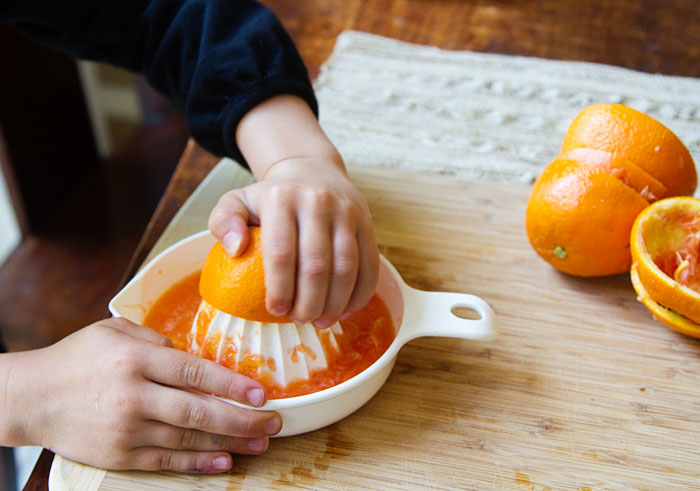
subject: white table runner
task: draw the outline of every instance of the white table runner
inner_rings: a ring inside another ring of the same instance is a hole
[[[586,105],[599,102],[621,103],[642,111],[659,120],[677,134],[690,150],[696,163],[700,161],[700,79],[648,74],[606,65],[461,51],[450,51],[410,44],[366,33],[347,31],[339,36],[332,55],[323,66],[315,85],[319,100],[321,123],[349,165],[376,165],[449,174],[466,178],[530,184],[545,165],[557,155],[562,137],[574,116]]]

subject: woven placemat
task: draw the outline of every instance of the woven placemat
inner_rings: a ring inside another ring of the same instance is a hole
[[[410,44],[366,33],[348,31],[339,35],[332,55],[322,68],[315,85],[321,110],[321,123],[349,165],[377,165],[448,174],[473,179],[484,179],[511,183],[530,184],[545,165],[559,153],[559,144],[571,120],[586,105],[599,102],[622,103],[644,112],[659,120],[677,134],[690,150],[697,164],[700,160],[700,79],[655,75],[604,65],[462,51],[450,51]]]

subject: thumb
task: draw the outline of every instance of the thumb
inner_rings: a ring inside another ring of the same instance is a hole
[[[236,257],[246,250],[249,241],[248,222],[250,218],[250,213],[238,190],[226,192],[220,199],[217,204],[211,211],[208,222],[208,226],[214,237],[220,241],[230,256]]]
[[[133,323],[127,319],[119,317],[112,317],[99,322],[103,325],[107,326],[134,337],[142,339],[146,341],[168,347],[172,347],[173,345],[172,341],[167,336],[147,327]]]

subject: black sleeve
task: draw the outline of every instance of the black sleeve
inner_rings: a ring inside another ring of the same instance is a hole
[[[216,155],[228,155],[245,164],[235,141],[235,129],[242,116],[257,103],[277,94],[293,94],[304,98],[317,115],[317,103],[304,65],[287,33],[271,11],[254,0],[4,0],[0,4],[0,20],[29,35],[73,57],[106,62],[143,74],[155,88],[162,92],[185,112],[190,133],[204,147]]]

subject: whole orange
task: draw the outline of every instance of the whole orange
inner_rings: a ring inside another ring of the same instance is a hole
[[[667,196],[692,195],[697,185],[697,176],[694,162],[687,148],[675,134],[660,122],[645,114],[629,107],[619,104],[601,103],[586,107],[573,119],[562,141],[562,153],[581,147],[607,151],[634,163],[663,184],[668,189]]]
[[[199,290],[202,299],[216,309],[236,317],[248,320],[269,323],[286,323],[291,322],[288,316],[274,316],[267,311],[265,301],[266,294],[260,233],[260,227],[249,226],[250,239],[247,249],[240,255],[234,258],[227,253],[221,243],[217,242],[210,251],[205,261],[200,278]]]
[[[535,182],[527,205],[526,216],[526,230],[532,246],[541,257],[561,271],[578,276],[602,276],[629,271],[631,260],[629,245],[630,230],[637,215],[649,204],[641,195],[618,179],[601,170],[574,160],[557,158],[547,166]]]

